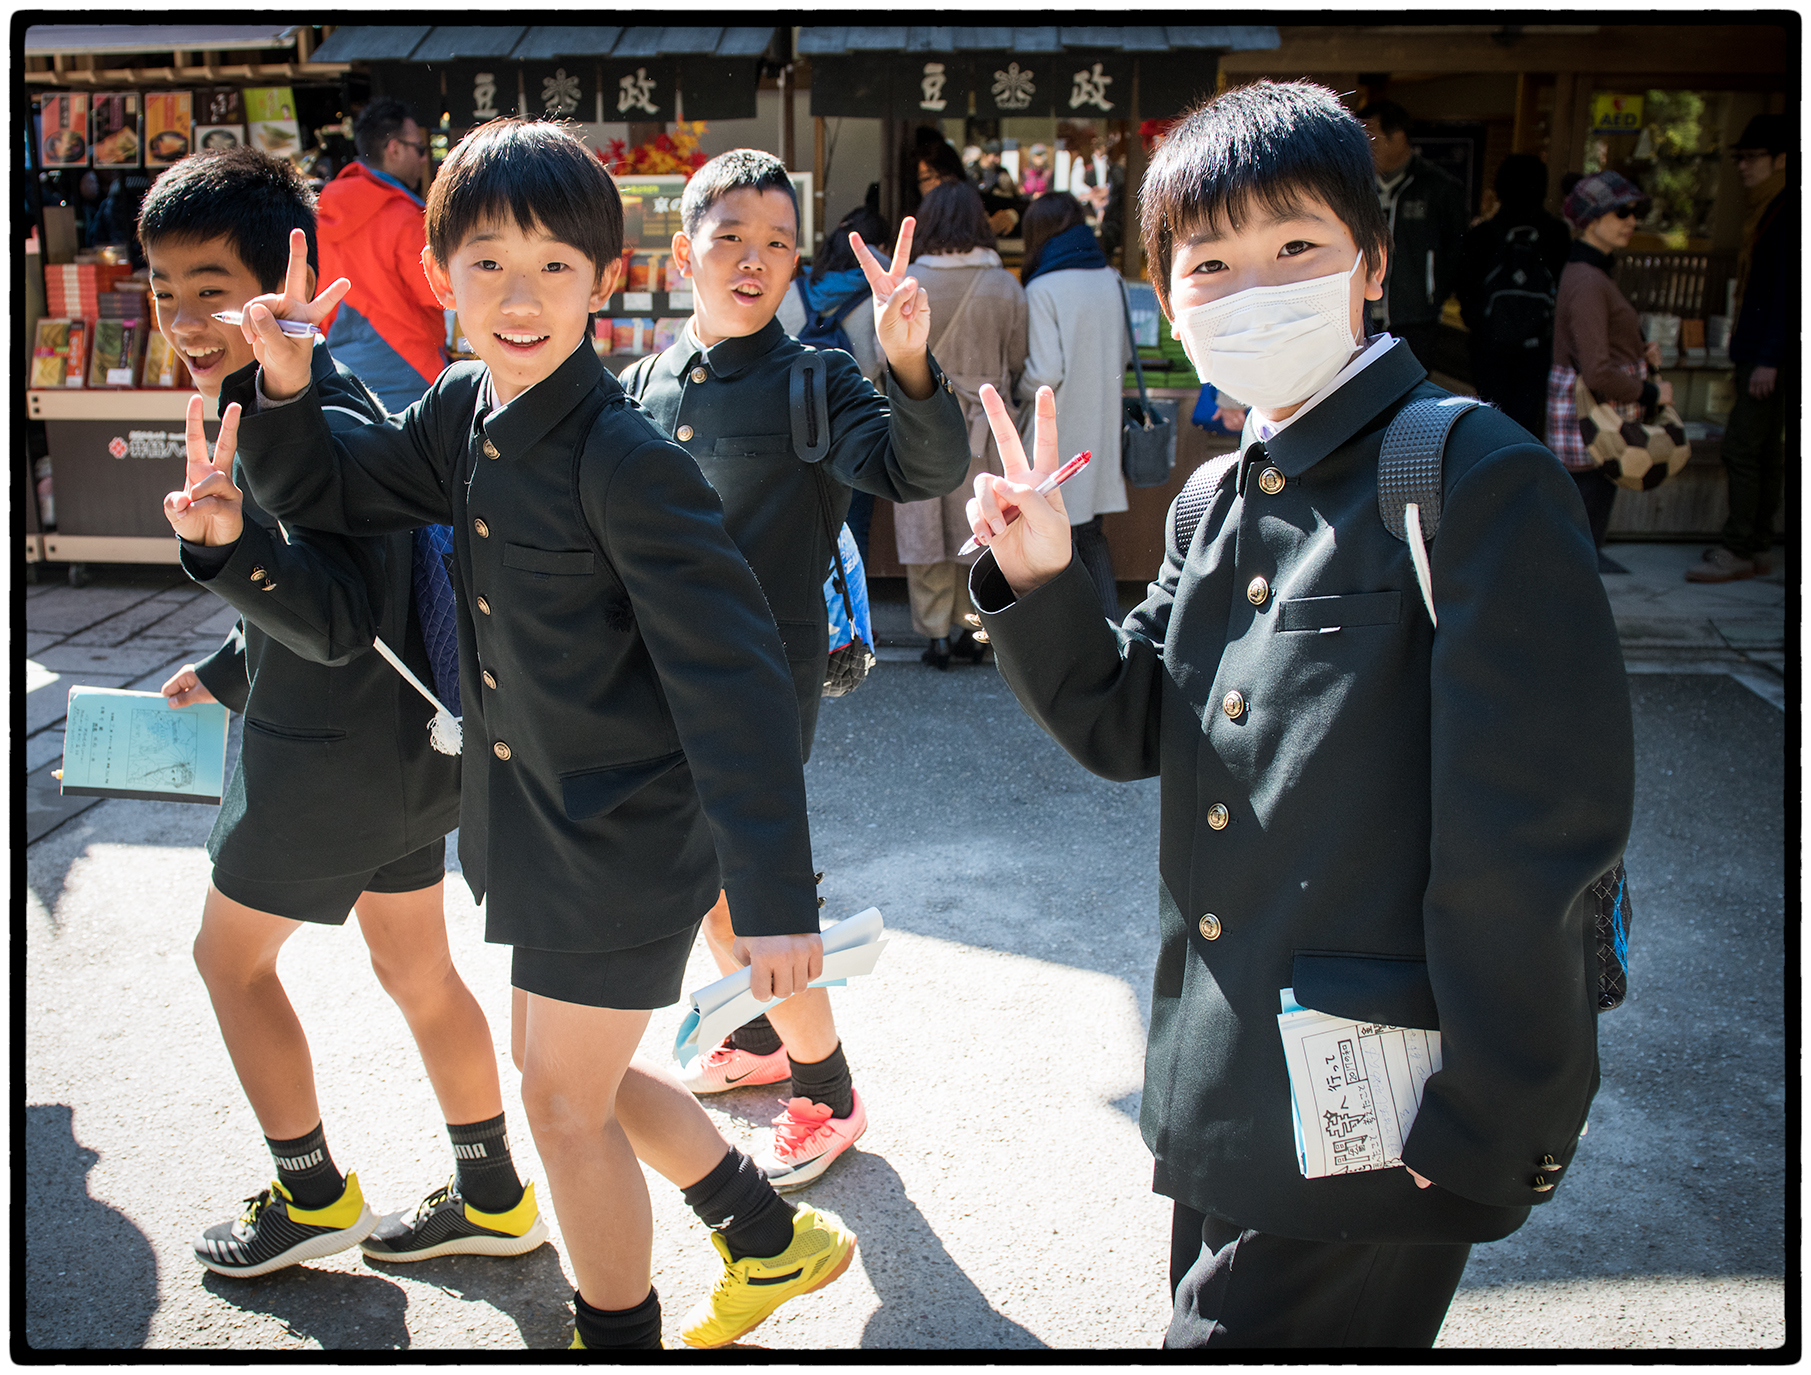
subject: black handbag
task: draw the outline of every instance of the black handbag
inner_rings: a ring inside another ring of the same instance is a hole
[[[1122,422],[1122,471],[1127,482],[1136,487],[1156,487],[1168,483],[1174,467],[1176,442],[1173,415],[1165,415],[1149,398],[1133,330],[1128,298],[1122,285],[1122,306],[1139,392],[1138,400],[1124,399]]]

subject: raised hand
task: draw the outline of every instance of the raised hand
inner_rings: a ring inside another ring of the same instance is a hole
[[[217,442],[211,455],[203,427],[203,402],[199,393],[189,397],[185,423],[186,460],[184,489],[167,494],[162,507],[174,531],[185,540],[208,546],[225,546],[237,541],[243,529],[242,496],[231,475],[241,408],[237,403],[229,405],[222,417]]]
[[[278,317],[318,325],[335,309],[350,287],[349,279],[339,278],[310,301],[313,272],[307,261],[307,236],[300,228],[290,231],[288,264],[283,292],[254,297],[244,305],[242,330],[263,370],[262,389],[273,400],[285,400],[302,392],[309,384],[314,337],[284,335],[276,323]]]
[[[908,272],[915,220],[908,216],[902,222],[889,269],[883,268],[859,235],[851,231],[850,244],[872,290],[877,337],[894,375],[906,393],[916,399],[929,398],[935,386],[928,362],[930,315],[927,292]]]
[[[1024,596],[1062,572],[1072,560],[1072,538],[1060,488],[1042,496],[1034,488],[1059,467],[1054,391],[1048,386],[1039,387],[1035,401],[1032,460],[1028,462],[1014,420],[1001,397],[990,384],[984,384],[979,393],[1002,459],[1004,477],[984,473],[975,477],[975,496],[966,503],[966,514],[975,536],[990,548],[1015,595]]]
[[[195,671],[195,664],[184,665],[163,684],[160,690],[171,708],[180,708],[196,704],[211,703],[217,700],[201,681]]]

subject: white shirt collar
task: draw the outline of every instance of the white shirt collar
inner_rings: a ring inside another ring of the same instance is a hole
[[[1337,391],[1360,372],[1381,357],[1398,340],[1386,331],[1370,338],[1361,352],[1357,353],[1333,379],[1324,385],[1286,419],[1275,422],[1262,418],[1255,409],[1248,412],[1245,435],[1241,439],[1241,449],[1255,441],[1266,442],[1313,409],[1321,401]]]

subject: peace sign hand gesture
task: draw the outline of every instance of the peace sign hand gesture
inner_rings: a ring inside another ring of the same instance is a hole
[[[320,325],[350,289],[349,279],[339,278],[310,301],[314,273],[307,261],[307,235],[300,229],[290,230],[289,257],[283,292],[254,297],[243,306],[242,329],[263,369],[262,387],[272,401],[286,400],[301,393],[309,385],[314,336],[292,337],[283,333],[276,322],[279,318]]]
[[[935,387],[928,361],[930,314],[927,292],[907,273],[916,220],[909,216],[903,219],[889,269],[882,266],[858,234],[851,231],[850,244],[873,292],[876,335],[896,379],[908,396],[920,400],[930,397]]]
[[[1028,462],[1015,422],[995,388],[985,383],[979,393],[999,450],[1005,475],[978,474],[974,483],[975,496],[966,503],[966,514],[975,536],[991,550],[1005,578],[1017,597],[1026,595],[1067,569],[1072,557],[1072,535],[1059,488],[1043,496],[1035,487],[1058,470],[1058,440],[1053,389],[1042,385],[1036,394],[1032,461]]]
[[[175,532],[189,542],[217,548],[237,542],[243,529],[242,494],[232,480],[231,473],[241,407],[231,403],[222,417],[217,441],[211,456],[203,428],[203,400],[198,393],[188,399],[185,429],[186,461],[184,489],[165,495],[164,512]]]

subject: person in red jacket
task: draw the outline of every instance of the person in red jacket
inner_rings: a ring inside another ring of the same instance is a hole
[[[417,192],[429,163],[426,136],[404,103],[383,98],[368,103],[353,127],[358,160],[346,166],[321,192],[318,203],[318,236],[321,270],[328,280],[345,277],[353,284],[328,324],[328,343],[333,352],[395,413],[419,399],[447,364],[445,312],[429,288],[420,260],[425,245],[424,202]]]

